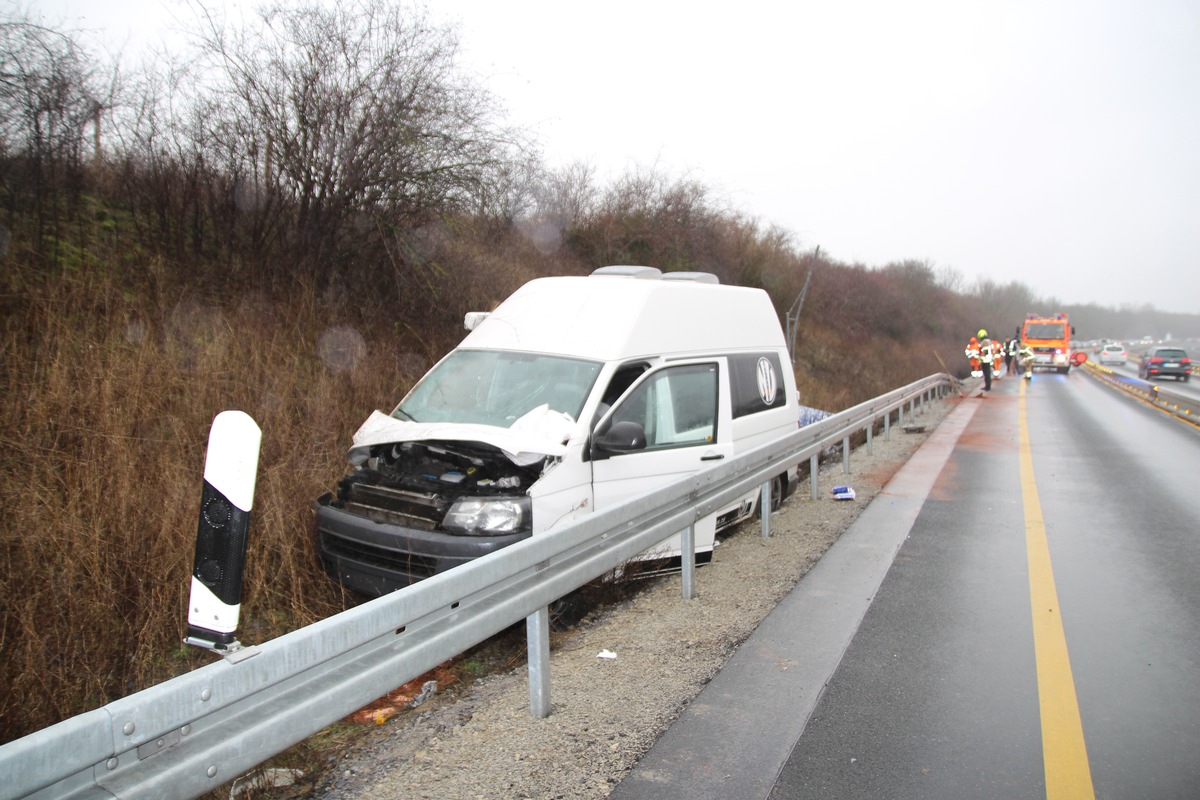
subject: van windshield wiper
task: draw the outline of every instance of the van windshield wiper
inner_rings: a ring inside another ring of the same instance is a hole
[[[396,408],[392,413],[393,418],[400,415],[412,422],[417,422],[416,418],[407,412],[400,408]]]

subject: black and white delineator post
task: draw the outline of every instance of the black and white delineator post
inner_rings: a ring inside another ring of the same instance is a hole
[[[239,617],[247,537],[256,479],[261,433],[253,419],[242,411],[225,411],[215,416],[209,436],[189,604],[188,625],[185,643],[219,651],[231,651],[241,648],[235,637]]]

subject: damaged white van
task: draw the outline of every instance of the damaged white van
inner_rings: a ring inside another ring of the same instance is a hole
[[[348,474],[315,504],[319,551],[327,572],[347,588],[369,595],[381,595],[646,491],[797,430],[798,396],[777,314],[765,291],[722,285],[709,273],[664,273],[649,267],[605,267],[588,276],[541,278],[527,283],[489,314],[468,314],[470,333],[419,382],[389,415],[375,411],[354,435]],[[754,515],[760,494],[755,491],[695,525],[697,560],[712,552],[716,532]],[[779,503],[796,485],[795,466],[774,479],[771,496]],[[647,552],[646,558],[679,557],[679,535]]]

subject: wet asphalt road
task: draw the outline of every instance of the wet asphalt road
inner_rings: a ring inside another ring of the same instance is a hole
[[[924,798],[1200,798],[1200,432],[1075,372],[1068,376],[1038,373],[1032,381],[1002,380],[987,399],[961,401],[976,404],[935,474],[874,594],[862,615],[821,622],[830,590],[815,591],[763,627],[765,640],[750,639],[718,677],[613,795],[617,797]],[[817,663],[837,636],[845,636],[844,654],[821,676],[776,676],[760,664],[784,651]],[[887,524],[864,515],[858,537],[882,536]],[[744,705],[765,694],[750,723],[738,721]],[[765,721],[773,706],[789,723]]]

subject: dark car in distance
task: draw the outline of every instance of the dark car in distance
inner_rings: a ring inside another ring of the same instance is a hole
[[[1154,378],[1171,377],[1185,382],[1189,380],[1191,365],[1191,360],[1183,349],[1176,347],[1159,346],[1150,349],[1142,356],[1139,366],[1139,376],[1146,381]]]

